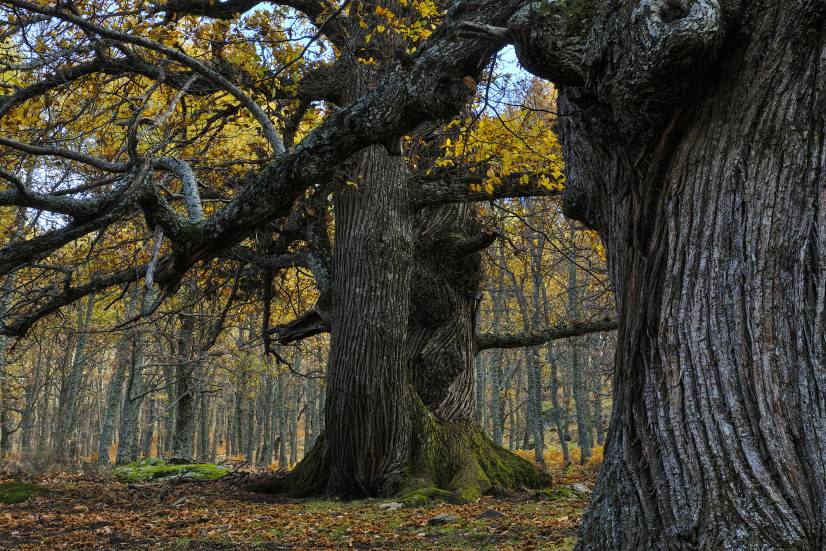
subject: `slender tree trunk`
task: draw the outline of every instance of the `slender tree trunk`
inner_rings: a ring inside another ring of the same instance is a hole
[[[141,440],[140,449],[143,457],[151,457],[152,443],[155,433],[157,403],[155,399],[151,398],[147,400],[147,406],[144,410],[145,418],[145,422],[143,430],[141,430]]]
[[[305,381],[305,392],[306,400],[304,414],[305,425],[304,428],[304,454],[306,455],[311,448],[315,440],[315,430],[317,429],[314,425],[315,399],[315,380],[308,377]]]
[[[139,433],[139,421],[144,389],[142,372],[143,366],[143,352],[140,334],[133,334],[132,351],[130,365],[130,370],[123,402],[116,457],[116,464],[124,464],[137,460],[139,453],[138,439]]]
[[[289,468],[287,457],[287,446],[288,442],[287,429],[287,414],[286,373],[283,369],[278,371],[277,380],[277,396],[276,403],[278,434],[278,463],[279,469],[285,470]]]
[[[178,343],[178,361],[175,366],[175,426],[171,444],[171,450],[174,456],[182,458],[192,458],[194,453],[193,446],[195,427],[195,390],[193,380],[193,373],[198,363],[196,359],[197,352],[194,341],[194,314],[191,310],[180,314],[180,325]],[[190,303],[195,295],[194,284],[190,284],[185,300]]]
[[[515,430],[516,422],[515,424],[516,414],[513,392],[509,390],[507,396],[509,425],[508,434],[508,450],[512,452],[516,449],[516,443]]]
[[[491,405],[490,409],[491,413],[493,441],[497,446],[501,446],[503,442],[503,437],[502,394],[502,377],[503,349],[496,349],[490,352],[491,400]],[[504,308],[504,287],[498,283],[492,302],[492,323],[491,332],[498,333],[501,329],[501,319]],[[497,245],[500,249],[502,245]]]
[[[243,453],[246,461],[252,463],[254,459],[253,455],[254,445],[255,423],[255,408],[250,400],[245,411],[246,416],[245,425],[245,431],[243,437]]]
[[[586,384],[585,363],[581,361],[581,354],[580,337],[569,338],[570,350],[572,383],[577,427],[578,442],[580,450],[580,465],[586,464],[592,453],[592,446],[590,432],[587,421],[588,404],[586,394]],[[579,321],[579,285],[576,260],[573,252],[568,262],[568,280],[567,284],[568,302],[567,308],[569,320]],[[571,222],[571,242],[574,243],[574,230],[573,222]]]
[[[550,368],[550,389],[554,420],[563,456],[563,468],[567,467],[570,463],[570,454],[567,441],[566,427],[568,422],[567,413],[560,404],[559,395],[558,366],[558,361],[554,351],[553,344],[550,342],[546,344],[546,361]]]
[[[539,358],[539,348],[535,346],[526,350],[528,369],[533,372],[533,385],[530,391],[529,401],[532,405],[533,413],[533,431],[535,446],[535,459],[538,465],[544,466],[544,450],[545,446],[544,435],[545,422],[543,409],[544,395],[544,390],[542,374],[542,365]],[[541,233],[530,237],[531,260],[530,265],[532,284],[531,296],[532,300],[531,329],[541,326],[540,319],[542,308],[540,300],[543,295],[544,283],[542,277],[542,261],[545,239]]]
[[[247,373],[243,366],[239,363],[236,368],[235,381],[234,401],[233,410],[231,447],[232,453],[237,454],[242,452],[243,435],[245,431],[244,426],[244,415],[245,395],[247,391]],[[239,335],[238,340],[239,348],[243,339]]]
[[[601,385],[601,379],[598,367],[594,377],[594,415],[595,437],[596,443],[600,446],[604,444],[604,417],[602,401],[603,397]]]
[[[291,385],[291,398],[289,402],[289,439],[290,465],[292,466],[298,463],[298,392],[295,385]]]
[[[38,437],[37,450],[38,457],[47,457],[49,449],[49,430],[50,424],[49,409],[51,398],[52,378],[54,375],[52,368],[52,352],[50,349],[47,353],[45,379],[42,400],[40,404],[40,410],[38,415],[38,419],[40,426]]]
[[[21,423],[20,450],[21,455],[25,456],[29,455],[33,447],[33,434],[35,426],[35,409],[40,398],[39,393],[42,382],[43,360],[43,354],[42,350],[38,350],[37,356],[34,364],[31,383],[26,388],[24,409],[22,414]],[[49,358],[45,359],[48,363]]]
[[[144,387],[143,372],[147,347],[146,337],[141,330],[134,329],[130,331],[131,349],[131,358],[126,388],[124,394],[118,438],[118,445],[116,453],[116,464],[123,464],[135,461],[139,455],[139,423],[141,406],[144,398]],[[148,289],[143,292],[141,311],[145,311],[152,303],[154,299],[154,290]]]
[[[131,340],[130,330],[119,339],[115,354],[113,372],[111,377],[98,447],[98,462],[102,464],[110,464],[109,452],[115,433],[116,422],[123,399],[123,387],[131,360],[131,352],[130,348]],[[125,318],[130,319],[137,310],[138,290],[136,286],[132,291],[126,313]]]
[[[487,379],[485,365],[482,354],[478,354],[475,360],[475,373],[474,377],[475,385],[475,409],[474,417],[476,424],[482,427],[487,427],[486,402],[486,391]],[[478,317],[477,322],[478,325]]]
[[[175,385],[174,366],[170,364],[169,359],[171,355],[162,350],[160,344],[158,346],[159,357],[168,359],[162,363],[162,370],[166,401],[163,411],[163,439],[159,439],[159,455],[163,456],[171,450],[172,438],[174,434],[175,412],[176,405],[175,400]]]
[[[273,417],[272,413],[275,409],[274,396],[274,383],[272,375],[268,373],[264,379],[264,393],[261,411],[262,416],[261,423],[261,444],[257,458],[257,466],[266,467],[272,463],[273,441],[274,437],[273,422]],[[305,448],[305,453],[308,448]]]
[[[220,401],[216,399],[217,400],[209,400],[213,407],[210,407],[210,418],[211,436],[209,440],[208,459],[210,463],[216,463],[217,450],[221,440],[221,436],[223,433],[223,425],[221,421],[222,417],[219,413],[217,405]]]
[[[80,400],[80,391],[85,361],[85,349],[95,301],[95,295],[90,295],[86,303],[85,310],[78,307],[78,334],[75,344],[74,354],[70,370],[65,383],[65,390],[61,389],[61,400],[58,411],[57,427],[55,433],[55,442],[52,454],[57,462],[64,463],[68,462],[70,453],[71,443],[77,420],[77,411]]]
[[[206,462],[209,458],[209,453],[210,447],[209,443],[210,437],[210,425],[209,421],[210,415],[210,397],[202,383],[201,390],[198,395],[199,422],[198,435],[199,433],[198,452],[198,457]]]

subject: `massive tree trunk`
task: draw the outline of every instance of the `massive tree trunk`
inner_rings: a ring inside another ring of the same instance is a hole
[[[519,14],[510,24],[522,60],[530,69],[562,85],[559,98],[560,128],[569,179],[564,202],[569,214],[598,230],[606,246],[620,314],[613,411],[602,470],[580,532],[582,549],[821,549],[826,542],[826,266],[826,34],[823,2],[715,1],[561,2]]]
[[[492,241],[488,234],[473,235],[465,232],[474,215],[470,207],[426,208],[413,225],[401,139],[395,138],[384,144],[367,147],[350,159],[345,184],[335,195],[335,240],[330,311],[317,316],[330,325],[331,341],[327,377],[324,432],[292,476],[290,486],[304,493],[324,491],[341,496],[387,495],[430,487],[452,490],[460,498],[476,497],[491,484],[528,485],[544,483],[545,478],[528,463],[494,446],[473,424],[474,317],[479,286],[478,250]],[[381,58],[373,68],[345,55],[340,63],[350,63],[352,76],[342,95],[343,102],[355,102],[395,73],[398,63],[395,54],[407,46],[393,32],[374,37],[369,50]],[[378,3],[397,14],[418,15],[410,2],[366,2],[360,9],[368,15]],[[351,51],[366,47],[365,30],[353,25]],[[474,88],[481,64],[462,77],[465,88]]]
[[[402,160],[376,147],[362,154],[357,188],[342,192],[337,200],[331,349],[328,369],[325,431],[293,476],[273,488],[309,493],[325,491],[348,497],[397,494],[423,498],[434,488],[450,491],[456,499],[474,499],[492,485],[516,487],[545,484],[549,479],[528,462],[493,444],[474,423],[473,375],[475,319],[481,273],[478,250],[493,241],[493,235],[481,232],[472,207],[466,205],[429,208],[410,221],[407,209]]]
[[[329,463],[328,489],[332,493],[344,496],[378,495],[392,493],[398,487],[409,452],[412,426],[409,412],[408,377],[404,360],[409,300],[412,253],[411,228],[407,213],[404,160],[398,156],[391,156],[380,146],[373,146],[357,156],[349,179],[356,184],[337,193],[335,201],[336,222],[331,343],[327,376],[326,423],[326,459]]]

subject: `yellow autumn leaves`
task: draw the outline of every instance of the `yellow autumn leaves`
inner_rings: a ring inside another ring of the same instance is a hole
[[[471,174],[479,171],[479,182],[470,185],[471,191],[493,194],[496,187],[502,185],[505,178],[515,178],[519,185],[534,185],[553,191],[561,191],[565,183],[561,148],[555,133],[554,92],[551,86],[532,83],[520,105],[510,105],[501,110],[489,109],[483,112],[481,116],[467,121],[455,121],[450,125],[457,129],[454,139],[445,139],[442,145],[442,154],[435,164],[439,169],[460,165],[467,166]]]

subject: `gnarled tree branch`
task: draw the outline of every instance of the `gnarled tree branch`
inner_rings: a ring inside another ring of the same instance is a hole
[[[590,333],[612,331],[618,329],[618,321],[613,319],[595,322],[582,322],[556,326],[538,330],[528,334],[523,333],[511,334],[478,334],[476,338],[476,347],[478,351],[496,348],[517,348],[541,345],[550,341],[585,335]]]

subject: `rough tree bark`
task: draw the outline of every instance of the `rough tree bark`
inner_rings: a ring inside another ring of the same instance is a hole
[[[569,180],[563,200],[568,214],[597,230],[605,243],[620,316],[613,411],[602,470],[581,529],[581,549],[822,549],[826,524],[826,296],[826,133],[826,6],[823,2],[710,0],[625,2],[583,0],[528,5],[508,24],[521,60],[530,70],[559,84],[560,129]]]

